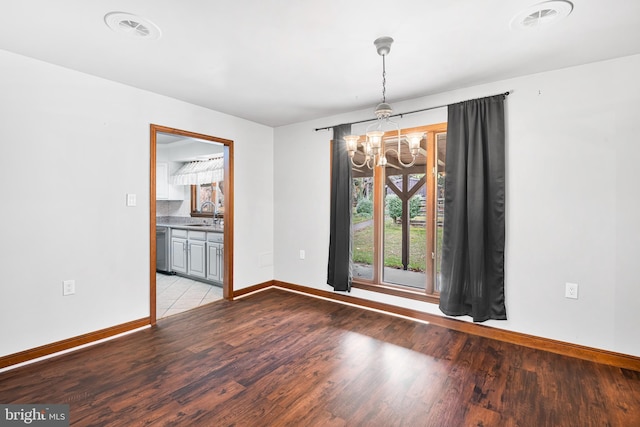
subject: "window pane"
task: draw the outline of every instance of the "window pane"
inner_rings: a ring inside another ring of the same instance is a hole
[[[388,132],[383,136],[382,147],[378,150],[365,141],[365,136],[361,135],[352,158],[353,167],[352,244],[352,269],[354,282],[363,281],[375,285],[397,285],[393,291],[384,286],[379,288],[381,292],[398,292],[402,287],[424,292],[428,295],[437,297],[440,290],[440,266],[442,242],[444,182],[446,146],[446,123],[436,125],[405,129],[402,134]],[[412,291],[411,295],[420,295]]]
[[[217,217],[222,217],[224,212],[224,206],[223,181],[213,183],[191,186],[195,189],[192,192],[192,210],[191,215],[194,216],[211,217],[215,215]]]
[[[426,140],[423,136],[420,150],[411,166],[401,165],[411,164],[413,159],[405,143],[401,145],[401,163],[393,152],[387,152],[387,165],[385,169],[385,207],[383,247],[384,258],[383,281],[389,283],[424,289],[426,285],[427,214],[426,205],[427,196],[426,177]],[[393,146],[397,148],[397,141],[389,141]]]
[[[214,188],[212,184],[203,184],[198,187],[197,200],[197,205],[201,213],[213,213],[213,198]]]
[[[442,241],[444,218],[444,198],[445,176],[446,148],[446,133],[438,133],[436,137],[437,167],[436,198],[436,210],[435,251],[436,255],[434,267],[436,271],[435,278],[435,291],[440,293],[441,287],[441,269],[442,247]]]
[[[374,238],[373,213],[374,202],[373,201],[373,172],[366,167],[360,168],[352,167],[352,174],[353,204],[352,211],[352,270],[354,279],[362,279],[373,280]]]

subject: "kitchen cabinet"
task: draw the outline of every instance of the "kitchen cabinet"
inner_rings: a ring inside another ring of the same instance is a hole
[[[206,233],[197,231],[188,231],[188,265],[187,274],[194,277],[202,278],[206,278],[206,242],[205,244]]]
[[[185,200],[185,186],[176,185],[170,184],[170,175],[176,171],[180,167],[180,163],[174,162],[156,162],[156,200]]]
[[[209,259],[207,255],[208,249],[207,234],[220,234],[218,233],[207,233],[203,231],[199,231],[171,228],[171,270],[193,278],[220,281],[223,279],[209,278],[208,269],[208,265]]]
[[[171,259],[171,271],[178,273],[187,274],[188,269],[187,258],[188,251],[187,231],[185,230],[171,229],[171,243],[170,247]]]
[[[207,279],[216,282],[222,283],[224,275],[223,274],[224,256],[223,233],[207,233],[207,240],[206,244],[207,250]]]

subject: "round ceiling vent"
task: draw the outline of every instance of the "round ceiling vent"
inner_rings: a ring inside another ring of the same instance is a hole
[[[107,26],[115,32],[119,33],[131,38],[156,40],[160,38],[161,32],[158,26],[146,19],[132,14],[121,12],[112,12],[105,15],[104,20]]]
[[[573,11],[573,4],[565,0],[553,0],[536,4],[520,12],[511,20],[510,25],[511,29],[526,29],[535,28],[557,22],[568,16]]]

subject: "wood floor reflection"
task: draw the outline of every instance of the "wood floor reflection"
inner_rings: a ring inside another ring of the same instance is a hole
[[[183,426],[440,426],[640,426],[640,373],[544,352],[280,290],[271,289],[234,301],[219,301],[160,320],[156,327],[32,365],[0,373],[0,403],[70,403],[71,426],[96,426],[178,425]]]

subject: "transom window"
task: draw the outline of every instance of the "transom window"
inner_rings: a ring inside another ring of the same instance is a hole
[[[417,132],[424,133],[416,160],[412,166],[406,168],[397,159],[397,155],[392,150],[386,153],[387,165],[372,168],[352,166],[352,185],[353,195],[352,218],[352,250],[353,286],[396,294],[409,294],[429,300],[438,298],[440,287],[439,279],[444,208],[444,183],[446,152],[446,123],[402,130],[402,135]],[[397,134],[387,133],[382,140],[389,148],[397,146]],[[401,159],[405,164],[411,163],[411,155],[406,144],[402,144]],[[365,158],[361,146],[354,156],[354,163],[362,164]]]

